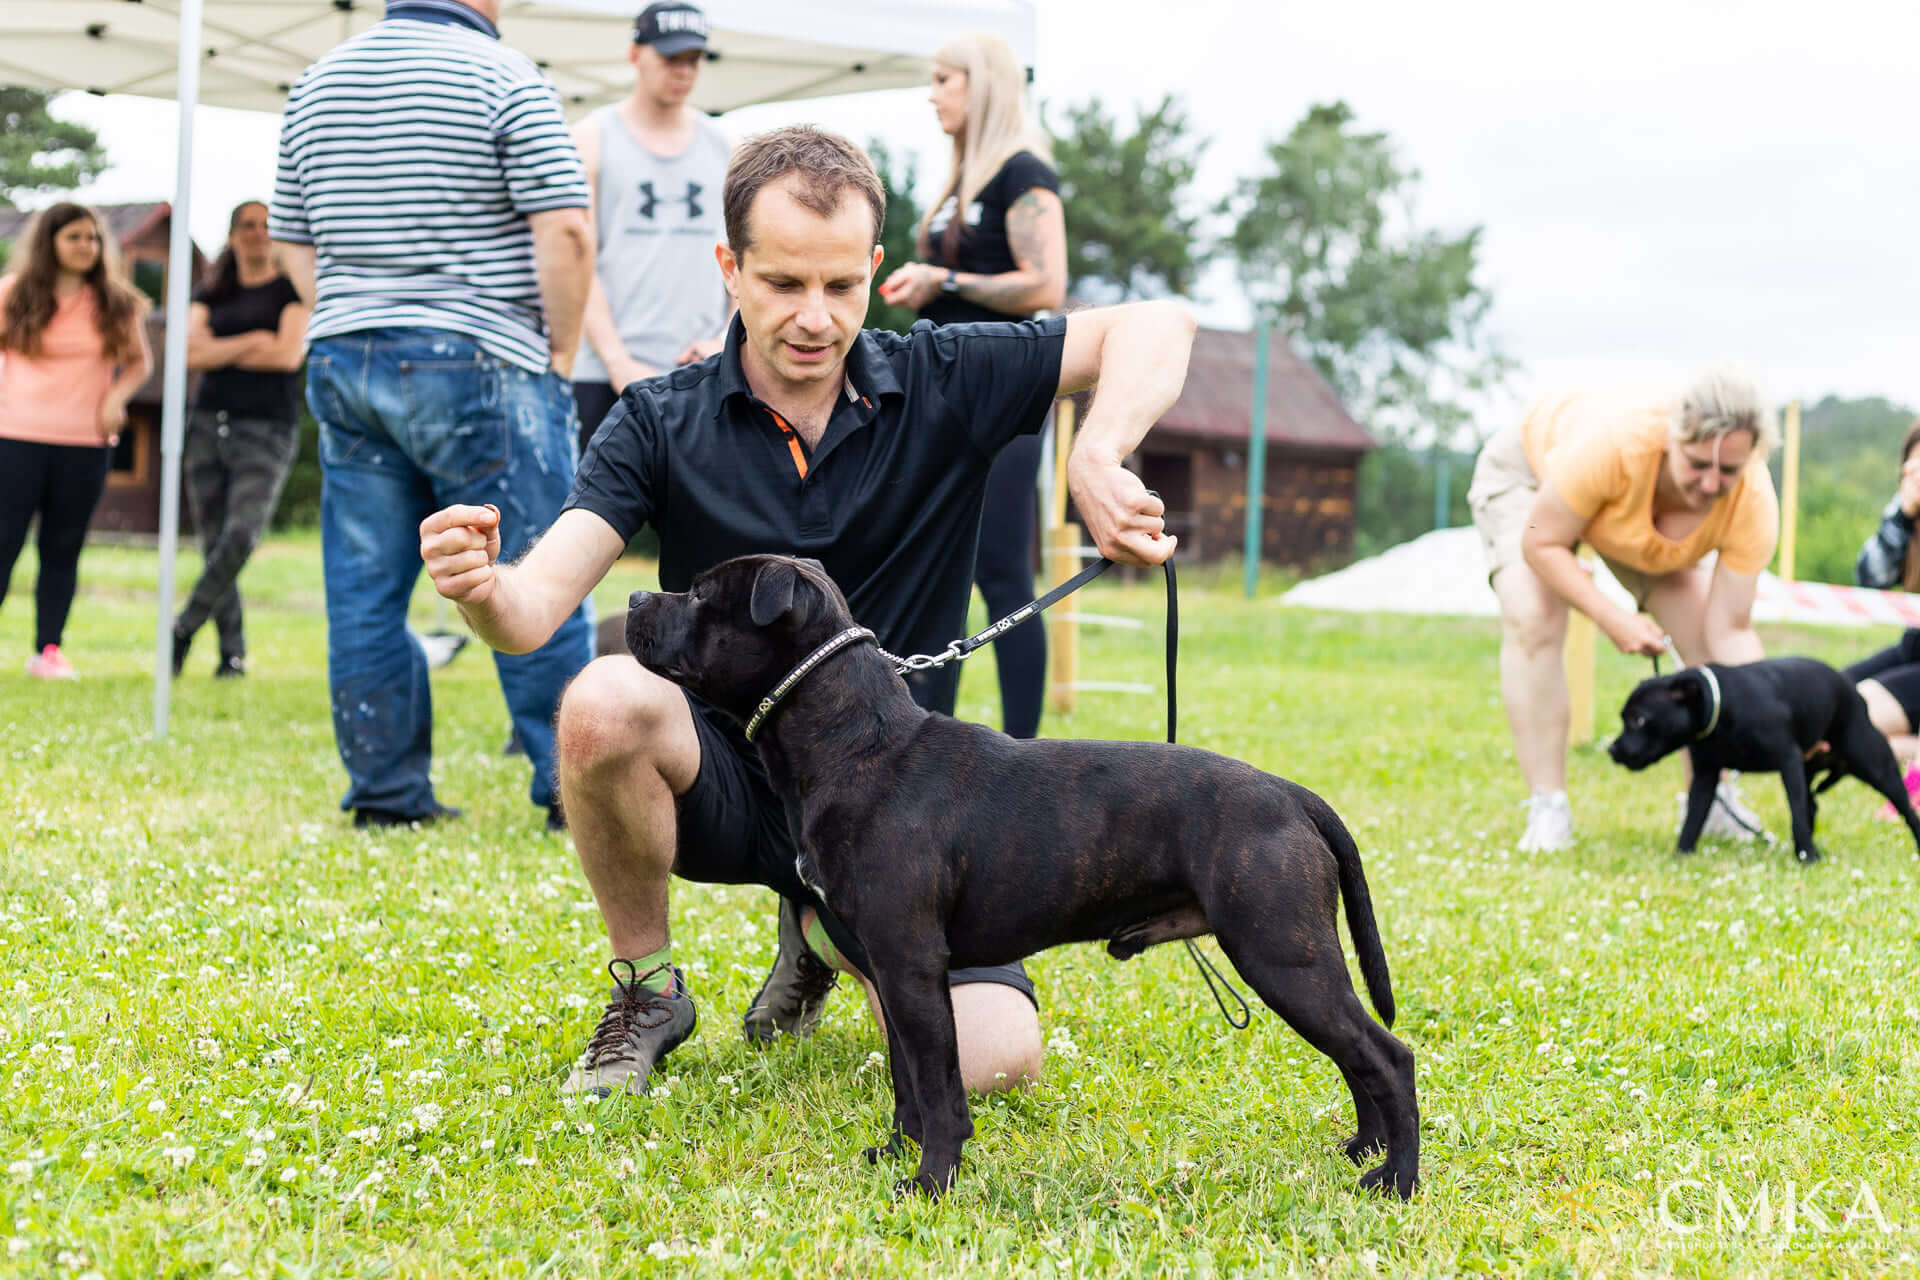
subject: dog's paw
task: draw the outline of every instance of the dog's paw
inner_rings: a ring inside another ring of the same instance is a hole
[[[1410,1199],[1417,1185],[1417,1173],[1413,1170],[1395,1171],[1391,1161],[1379,1166],[1365,1174],[1360,1181],[1360,1186],[1364,1190],[1394,1195],[1403,1200]]]
[[[1349,1160],[1356,1165],[1364,1163],[1367,1158],[1385,1152],[1386,1146],[1384,1135],[1374,1135],[1359,1133],[1342,1144],[1342,1150]]]
[[[1795,851],[1795,858],[1802,865],[1810,865],[1820,862],[1823,856],[1821,850],[1816,846],[1809,846],[1808,848]]]
[[[924,1195],[930,1200],[938,1200],[951,1184],[951,1176],[942,1183],[924,1173],[917,1173],[912,1176],[898,1180],[894,1185],[893,1191],[896,1199],[903,1199],[916,1195]]]

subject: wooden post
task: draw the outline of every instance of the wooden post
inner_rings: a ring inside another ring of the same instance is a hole
[[[1053,586],[1071,578],[1079,569],[1079,530],[1067,520],[1068,489],[1066,472],[1074,435],[1075,404],[1066,397],[1056,403],[1054,422],[1055,451],[1047,526],[1048,574]],[[1055,615],[1049,626],[1048,640],[1050,705],[1056,712],[1070,712],[1074,709],[1078,676],[1078,645],[1077,624],[1071,616]]]
[[[1787,405],[1784,426],[1784,452],[1782,464],[1781,522],[1778,575],[1782,580],[1795,581],[1798,481],[1801,435],[1800,403],[1795,399]]]
[[[1569,708],[1568,748],[1585,745],[1595,739],[1595,707],[1594,690],[1597,628],[1591,618],[1578,610],[1569,608],[1567,629],[1563,645],[1563,661]],[[1577,548],[1584,568],[1591,572],[1593,558]]]

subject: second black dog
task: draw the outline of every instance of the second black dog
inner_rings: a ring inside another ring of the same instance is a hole
[[[818,563],[762,555],[727,561],[697,576],[686,594],[634,594],[628,616],[628,646],[644,665],[748,724],[797,842],[799,873],[865,949],[884,1016],[895,1104],[891,1139],[869,1157],[902,1153],[907,1138],[920,1145],[918,1173],[899,1187],[937,1195],[950,1185],[972,1126],[960,1073],[947,974],[953,968],[1008,963],[1061,943],[1102,940],[1120,960],[1162,942],[1213,933],[1236,969],[1270,1007],[1340,1068],[1358,1113],[1349,1156],[1386,1151],[1362,1184],[1409,1196],[1418,1176],[1418,1118],[1412,1053],[1366,1013],[1350,980],[1336,924],[1342,897],[1365,985],[1386,1022],[1393,1018],[1389,975],[1356,845],[1333,808],[1304,787],[1204,750],[1148,742],[1026,741],[918,708],[892,664],[853,623],[842,595]]]
[[[1795,857],[1807,864],[1822,856],[1813,838],[1818,795],[1848,775],[1858,777],[1886,797],[1901,814],[1920,847],[1920,825],[1889,743],[1873,725],[1863,699],[1844,675],[1823,663],[1807,658],[1781,658],[1734,666],[1711,664],[1644,681],[1631,694],[1622,708],[1623,729],[1608,751],[1614,761],[1639,771],[1684,746],[1692,759],[1693,777],[1677,848],[1684,854],[1696,848],[1722,769],[1779,773],[1788,797]],[[1824,769],[1827,776],[1813,787],[1808,778]]]

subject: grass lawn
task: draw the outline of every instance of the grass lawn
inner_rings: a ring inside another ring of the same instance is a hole
[[[26,680],[34,559],[22,557],[0,632],[0,1274],[132,1276],[1101,1275],[1890,1275],[1920,1270],[1920,1000],[1916,850],[1857,781],[1830,793],[1821,814],[1825,864],[1802,871],[1784,851],[1711,845],[1684,861],[1673,856],[1678,767],[1633,777],[1586,748],[1571,763],[1579,846],[1558,856],[1516,854],[1522,798],[1498,701],[1495,628],[1488,621],[1306,613],[1240,597],[1235,574],[1188,574],[1183,599],[1181,737],[1300,780],[1342,811],[1361,847],[1422,1092],[1423,1186],[1408,1205],[1362,1196],[1337,1148],[1354,1123],[1338,1072],[1262,1008],[1248,1033],[1227,1029],[1180,947],[1117,965],[1091,945],[1033,959],[1050,1047],[1045,1079],[1025,1094],[982,1102],[956,1190],[939,1205],[890,1199],[896,1171],[859,1160],[891,1114],[882,1046],[853,994],[836,994],[819,1036],[764,1052],[743,1044],[737,1021],[774,954],[773,900],[761,889],[680,886],[672,926],[704,1025],[656,1074],[652,1098],[563,1106],[555,1089],[597,1018],[606,983],[603,933],[569,844],[543,835],[523,761],[500,756],[508,720],[486,656],[473,647],[435,677],[438,787],[467,818],[419,833],[354,833],[336,806],[344,786],[328,719],[317,539],[272,540],[247,572],[252,676],[216,684],[209,632],[175,691],[170,741],[150,740],[154,553],[92,546],[66,646],[83,679],[56,687]],[[1089,587],[1085,609],[1145,619],[1146,631],[1088,630],[1082,653],[1089,678],[1159,682],[1161,589],[1157,578]],[[1164,730],[1158,699],[1100,692],[1044,726],[1054,736],[1146,738]],[[1768,649],[1850,661],[1889,632],[1769,630]],[[997,723],[997,698],[984,655],[963,683],[962,714]],[[1607,653],[1598,698],[1610,714],[1647,666]],[[1785,801],[1773,778],[1752,778],[1746,795],[1784,833]],[[605,608],[651,577],[629,562],[599,592]],[[435,598],[421,591],[414,623],[435,626]]]

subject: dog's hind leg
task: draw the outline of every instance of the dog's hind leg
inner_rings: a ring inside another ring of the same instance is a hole
[[[1790,749],[1780,758],[1778,767],[1789,805],[1794,854],[1803,865],[1819,861],[1821,854],[1813,839],[1813,811],[1803,759],[1798,749]]]
[[[1367,1014],[1349,977],[1336,933],[1317,930],[1312,940],[1302,940],[1296,954],[1312,957],[1302,964],[1287,964],[1272,953],[1272,931],[1263,929],[1253,937],[1217,933],[1220,944],[1242,977],[1293,1029],[1338,1066],[1355,1098],[1359,1131],[1345,1146],[1351,1156],[1385,1145],[1386,1160],[1361,1178],[1363,1188],[1388,1190],[1403,1198],[1410,1196],[1418,1181],[1419,1144],[1417,1099],[1412,1051]]]
[[[1341,1073],[1353,1097],[1358,1123],[1355,1135],[1342,1144],[1343,1151],[1354,1164],[1363,1164],[1369,1157],[1386,1151],[1387,1139],[1384,1121],[1379,1109],[1354,1073],[1343,1067]]]
[[[1855,714],[1843,734],[1839,747],[1851,772],[1881,794],[1902,817],[1920,849],[1920,819],[1907,792],[1899,763],[1887,741],[1864,714]]]

